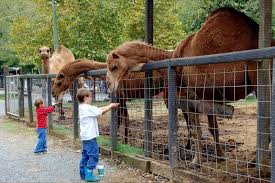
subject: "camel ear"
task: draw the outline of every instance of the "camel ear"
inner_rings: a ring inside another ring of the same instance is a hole
[[[51,54],[53,50],[52,49],[51,47],[50,50]]]
[[[112,58],[115,59],[119,59],[119,55],[117,53],[113,52],[112,54]]]
[[[142,70],[142,67],[146,64],[144,63],[139,63],[139,64],[135,66],[130,69],[129,70],[129,71],[136,72]]]

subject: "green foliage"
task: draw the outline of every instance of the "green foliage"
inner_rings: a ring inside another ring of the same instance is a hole
[[[72,50],[76,58],[86,58],[101,61],[105,61],[106,54],[123,42],[133,40],[144,40],[145,29],[144,0],[57,0],[57,15],[59,42]],[[3,62],[13,66],[19,65],[27,69],[41,67],[41,60],[38,54],[37,49],[42,46],[46,46],[53,47],[52,18],[52,0],[16,0],[12,1],[6,0],[1,0],[0,5],[0,15],[5,18],[0,19],[0,69]],[[257,21],[259,16],[258,0],[168,0],[158,0],[154,2],[154,45],[164,49],[174,49],[177,43],[189,34],[197,31],[206,18],[213,10],[226,6],[232,7],[245,13],[252,18]],[[273,12],[273,30],[275,33],[275,12]]]
[[[177,6],[179,7],[179,14],[178,14],[183,25],[184,25],[183,29],[189,34],[197,31],[201,26],[201,25],[205,20],[208,15],[213,11],[222,7],[231,7],[235,9],[243,12],[250,17],[256,21],[258,21],[259,17],[259,13],[258,0],[199,0],[195,1],[189,0],[185,0],[183,1],[179,1]]]

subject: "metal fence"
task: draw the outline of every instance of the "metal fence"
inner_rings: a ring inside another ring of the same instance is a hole
[[[252,60],[257,64],[259,59],[271,58],[275,57],[275,48],[261,49],[213,55],[175,59],[146,64],[143,68],[145,73],[139,73],[137,78],[124,83],[135,83],[122,86],[123,90],[111,94],[111,101],[122,104],[118,109],[113,109],[110,115],[104,116],[99,119],[100,132],[101,136],[100,143],[109,146],[113,151],[126,146],[136,153],[162,161],[169,161],[171,177],[176,176],[175,170],[181,169],[224,182],[271,182],[275,177],[275,170],[274,149],[265,138],[275,140],[274,127],[275,123],[273,115],[274,107],[274,97],[270,95],[274,90],[270,80],[275,76],[270,74],[267,82],[263,83],[261,77],[262,73],[273,73],[271,64],[269,68],[263,69],[250,70],[245,63],[242,70],[235,70],[234,63],[245,60]],[[20,112],[11,111],[12,100],[10,98],[14,97],[20,107],[20,97],[24,88],[20,87],[14,92],[11,86],[12,81],[19,83],[25,83],[20,80],[27,80],[27,95],[32,96],[34,83],[28,84],[34,78],[46,79],[48,84],[50,78],[55,76],[42,76],[26,75],[15,78],[7,77],[7,97],[9,112],[20,116]],[[218,63],[230,63],[231,69],[219,68],[219,70],[206,76],[199,73],[194,73],[186,75],[179,75],[176,71],[177,67]],[[95,83],[101,83],[91,89],[95,94],[94,105],[103,106],[110,102],[110,98],[102,81],[98,79]],[[78,105],[76,101],[77,82],[75,80],[74,87],[73,105],[69,106],[72,122],[70,128],[73,132],[74,138],[78,138]],[[212,78],[213,83],[218,79],[225,83],[219,87],[214,85],[178,86],[176,78],[183,78],[188,81],[192,79],[199,80]],[[191,90],[197,95],[203,91],[213,95],[220,93],[224,94],[223,98],[216,100],[203,97],[191,99],[177,96],[183,92]],[[237,77],[240,73],[246,80],[248,71],[257,73],[257,83],[247,82],[236,85]],[[166,69],[167,76],[163,74],[163,78],[156,78],[151,71],[158,69]],[[106,74],[106,70],[96,70],[84,74],[89,76],[98,77]],[[237,96],[241,91],[246,97],[240,100]],[[234,107],[234,115],[230,109],[226,103]],[[271,129],[264,129],[264,124],[271,125]],[[256,88],[256,93],[250,93],[251,88]],[[52,100],[50,94],[47,100]],[[50,84],[46,89],[51,90]],[[269,107],[272,101],[273,106]],[[192,134],[188,133],[188,128]],[[27,100],[31,102],[32,98]]]

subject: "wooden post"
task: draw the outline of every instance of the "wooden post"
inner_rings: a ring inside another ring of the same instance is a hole
[[[7,90],[7,80],[6,76],[10,75],[9,74],[9,69],[7,65],[4,65],[3,67],[4,69],[4,73],[3,71],[4,75],[4,82],[5,96],[5,115],[7,115],[8,108],[8,104],[7,101],[8,103],[8,98],[7,93],[8,95]]]
[[[270,68],[270,59],[264,59],[258,65],[258,86],[257,90],[258,98],[257,126],[257,151],[256,153],[257,169],[259,172],[263,171],[264,165],[268,165],[270,162],[269,154],[270,132],[270,118],[271,116],[270,111],[271,103],[270,99],[271,99],[270,87],[271,83]],[[260,11],[259,44],[259,48],[262,48],[271,46],[272,32],[271,26],[272,24],[271,20],[272,18],[272,0],[260,0]]]
[[[145,3],[145,30],[146,28],[145,35],[145,42],[149,43],[149,44],[153,45],[153,11],[154,9],[153,4],[153,0],[146,0]]]
[[[19,79],[18,88],[18,101],[19,101],[18,105],[19,113],[19,117],[24,117],[24,79],[22,78]]]
[[[52,97],[51,93],[52,87],[52,80],[48,78],[47,78],[48,92],[47,90],[48,96],[48,106],[52,105]],[[52,113],[50,113],[49,112],[48,117],[49,130],[52,130],[53,128]]]
[[[144,153],[145,157],[152,157],[152,140],[153,142],[152,135],[152,95],[150,91],[152,86],[152,71],[147,71],[146,73],[145,71],[144,90],[144,113],[145,111],[144,118]]]
[[[111,146],[111,151],[113,151],[117,150],[117,119],[118,121],[117,113],[117,109],[113,108],[111,110],[110,130]],[[111,100],[113,103],[117,102],[116,96],[116,92],[112,92],[111,95]]]
[[[169,155],[170,171],[171,175],[170,180],[173,180],[170,182],[173,182],[174,175],[174,171],[176,164],[178,155],[177,157],[177,106],[176,89],[177,91],[176,84],[176,72],[175,68],[170,66],[169,68],[168,66],[168,108],[169,112],[168,121],[168,128],[169,132],[168,141]]]
[[[74,139],[75,139],[79,138],[78,131],[79,128],[78,127],[79,111],[79,109],[77,97],[78,84],[78,80],[76,80],[78,79],[74,80],[73,85],[73,129]]]
[[[28,102],[29,117],[30,122],[32,123],[34,121],[33,118],[33,111],[32,104],[33,106],[32,102],[32,98],[31,91],[32,91],[31,84],[31,78],[27,78],[27,88]]]

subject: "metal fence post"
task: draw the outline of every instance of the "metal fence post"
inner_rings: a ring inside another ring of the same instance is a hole
[[[275,65],[275,58],[273,58],[273,64],[272,81],[272,107],[271,129],[271,142],[275,142],[275,110],[275,71],[274,73]],[[271,182],[275,182],[275,143],[272,143],[271,150]]]
[[[23,78],[19,78],[18,89],[18,102],[19,100],[18,104],[19,106],[18,105],[19,113],[19,117],[24,117],[24,80]]]
[[[111,150],[112,151],[118,150],[117,149],[117,126],[118,122],[117,109],[113,108],[111,110],[110,130],[111,142],[110,141],[111,148],[110,146]],[[116,96],[116,92],[114,90],[111,94],[111,102],[113,103],[117,102]]]
[[[27,88],[28,102],[29,117],[30,122],[32,123],[34,120],[33,121],[33,116],[32,101],[32,97],[31,93],[32,89],[31,84],[31,78],[27,78]]]
[[[144,153],[145,157],[152,157],[152,95],[150,91],[150,90],[152,86],[152,71],[147,71],[146,73],[145,71],[144,89],[144,113],[145,111],[144,118]]]
[[[78,123],[79,113],[79,109],[77,97],[78,84],[78,80],[76,80],[78,79],[74,80],[73,85],[73,129],[74,139],[77,139],[79,137],[78,132]]]
[[[145,42],[150,43],[148,44],[153,44],[153,9],[154,11],[153,6],[153,0],[146,0],[145,3],[145,25],[146,29],[145,34]]]
[[[270,119],[271,115],[270,113],[271,103],[270,99],[271,94],[270,85],[271,81],[270,80],[270,59],[266,59],[258,64],[258,89],[257,87],[258,95],[258,107],[257,105],[258,111],[257,116],[257,149],[256,153],[257,157],[257,171],[262,172],[266,165],[270,163],[269,149],[270,137]],[[259,4],[260,9],[259,40],[259,47],[262,48],[271,46],[272,35],[272,31],[271,27],[272,23],[272,0],[260,0]]]
[[[52,97],[51,93],[52,87],[52,80],[47,77],[47,81],[48,89],[47,94],[48,92],[48,106],[52,105]],[[52,113],[50,113],[49,112],[48,117],[49,130],[52,130],[53,128]]]
[[[169,156],[170,170],[171,176],[171,180],[173,180],[174,174],[174,170],[176,165],[177,159],[177,107],[176,88],[176,71],[174,67],[169,66],[168,69],[168,110],[169,114],[168,119],[168,126],[169,134],[168,138]]]

